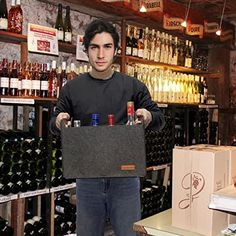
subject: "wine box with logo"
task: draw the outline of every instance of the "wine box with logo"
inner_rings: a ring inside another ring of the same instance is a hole
[[[224,149],[219,146],[199,145],[193,145],[195,146],[181,147],[175,147],[173,151],[173,173],[172,177],[173,179],[172,183],[173,188],[172,193],[172,225],[176,227],[184,229],[208,236],[214,236],[219,234],[221,230],[227,228],[228,224],[228,215],[227,213],[209,209],[210,197],[212,193],[229,185],[229,181],[233,175],[231,165],[230,149]]]

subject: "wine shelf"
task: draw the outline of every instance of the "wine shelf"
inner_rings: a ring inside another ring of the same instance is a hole
[[[212,78],[217,79],[222,77],[223,76],[222,73],[219,72],[219,73],[203,71],[191,68],[180,66],[175,65],[171,65],[166,63],[157,62],[140,58],[131,56],[125,56],[126,63],[138,63],[142,64],[151,65],[159,67],[166,69],[170,69],[179,72],[183,72],[188,73],[195,74],[203,76],[207,78]]]
[[[0,30],[0,39],[2,42],[11,43],[19,44],[23,42],[27,42],[27,36],[25,35],[13,33],[5,31]]]
[[[158,107],[162,108],[166,108],[171,106],[180,107],[195,107],[203,109],[203,108],[206,109],[211,109],[218,108],[218,105],[216,104],[191,104],[175,103],[159,103],[157,102]]]
[[[48,189],[50,188],[41,189],[34,191],[28,191],[24,193],[12,194],[5,196],[0,195],[0,203],[2,203],[18,199],[20,199],[35,196],[37,196],[50,193],[58,192],[60,191],[72,189],[76,187],[76,183],[70,183],[72,184],[68,184],[61,186],[55,187]]]
[[[3,104],[9,104],[26,105],[36,105],[45,104],[49,103],[49,104],[58,102],[56,98],[46,98],[34,97],[30,98],[28,97],[4,96],[0,96],[0,103]]]

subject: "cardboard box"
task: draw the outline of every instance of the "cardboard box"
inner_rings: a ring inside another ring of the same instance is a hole
[[[229,150],[224,149],[217,146],[196,145],[192,146],[175,148],[173,152],[173,181],[172,210],[172,225],[181,228],[209,236],[216,236],[220,231],[228,226],[228,216],[226,213],[208,209],[211,194],[216,191],[221,189],[227,186],[230,178],[229,165],[230,159]]]

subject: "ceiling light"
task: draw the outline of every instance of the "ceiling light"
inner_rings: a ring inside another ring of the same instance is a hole
[[[219,28],[216,32],[216,35],[220,36],[222,32],[222,23],[225,9],[226,5],[226,0],[224,0],[224,6],[223,4],[222,12],[220,20]]]
[[[147,10],[144,4],[142,2],[142,4],[139,11],[143,13],[147,12]]]
[[[187,10],[185,15],[185,19],[181,24],[182,27],[186,28],[187,26],[187,21],[189,13],[191,2],[191,0],[189,0]]]

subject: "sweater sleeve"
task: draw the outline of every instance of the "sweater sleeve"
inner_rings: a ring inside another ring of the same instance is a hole
[[[60,131],[56,126],[56,117],[57,117],[59,113],[64,112],[68,113],[71,116],[69,117],[73,117],[73,115],[71,107],[71,100],[69,94],[69,88],[66,84],[62,89],[58,99],[57,104],[55,108],[55,110],[51,119],[50,118],[49,126],[50,132],[54,135],[60,135]]]
[[[155,102],[151,99],[151,96],[146,86],[141,82],[137,80],[135,80],[135,95],[134,99],[135,105],[136,106],[135,109],[142,108],[144,108],[151,112],[152,117],[152,121],[151,122],[148,126],[147,129],[151,129],[157,131],[162,129],[165,125],[165,121],[164,116],[162,112]]]

